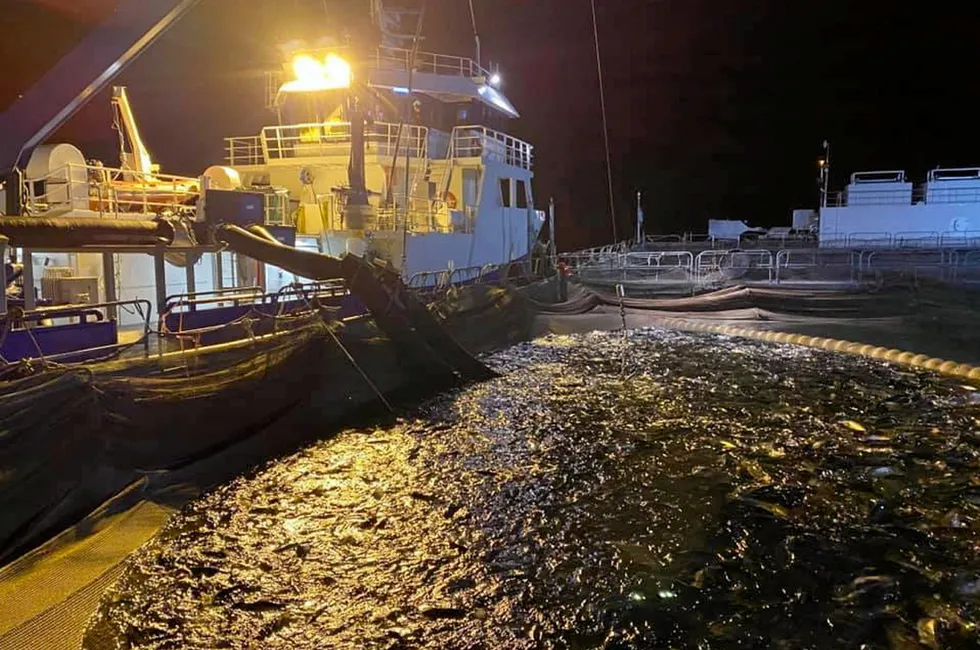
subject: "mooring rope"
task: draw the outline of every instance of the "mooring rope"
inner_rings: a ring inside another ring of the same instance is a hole
[[[355,369],[362,377],[371,389],[385,406],[389,412],[394,413],[394,409],[380,390],[347,349],[342,343],[332,330],[329,325],[324,324],[324,328]]]
[[[591,4],[599,86],[599,94],[603,128],[603,132],[606,156],[606,164],[612,233],[614,242],[618,241],[612,169],[611,162],[611,152],[605,96],[598,27],[598,23],[595,0],[591,0]]]

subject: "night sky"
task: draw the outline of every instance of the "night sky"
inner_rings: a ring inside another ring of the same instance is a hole
[[[834,185],[840,186],[851,172],[869,169],[905,169],[917,180],[931,167],[980,165],[980,115],[976,10],[971,3],[918,3],[775,0],[597,0],[620,236],[631,230],[634,191],[643,189],[648,233],[705,232],[707,218],[737,218],[759,225],[786,225],[792,208],[816,205],[816,161],[825,138],[832,144]],[[321,0],[203,0],[196,9],[123,74],[151,152],[167,172],[192,175],[221,160],[224,136],[253,134],[273,119],[263,108],[262,70],[277,65],[276,45],[294,36],[311,38],[327,21]],[[537,203],[543,208],[551,195],[557,200],[561,249],[608,243],[611,236],[591,13],[588,0],[476,0],[485,58],[501,64],[506,93],[524,116],[509,130],[536,145]],[[2,0],[0,52],[5,63],[0,83],[0,106],[5,106],[112,6],[114,0]],[[428,0],[425,48],[468,55],[473,49],[465,0]],[[95,99],[56,138],[77,144],[89,156],[116,163],[107,93]]]

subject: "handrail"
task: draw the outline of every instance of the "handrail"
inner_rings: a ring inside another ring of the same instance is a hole
[[[251,319],[279,319],[296,317],[297,313],[286,313],[283,308],[292,300],[302,299],[309,304],[320,297],[335,297],[349,293],[343,280],[313,281],[307,284],[293,283],[280,288],[277,292],[266,292],[260,287],[239,287],[168,297],[165,310],[159,315],[159,330],[162,336],[171,335],[180,339],[195,338],[195,348],[201,344],[199,337],[236,324],[246,324]],[[195,311],[196,305],[230,303],[237,307],[241,301],[247,310],[229,322],[189,329],[184,329],[184,317]],[[167,324],[167,318],[174,315],[179,316],[176,330],[170,330]],[[176,312],[176,307],[190,307],[190,312]],[[316,310],[306,310],[308,315]]]
[[[238,136],[225,138],[225,161],[229,166],[244,165],[260,165],[266,163],[266,158],[261,135],[255,136]]]
[[[80,316],[87,313],[89,314],[97,310],[115,307],[140,304],[150,308],[150,301],[142,299],[127,300],[73,305],[64,305],[40,307],[29,311],[25,311],[15,307],[10,309],[4,314],[0,314],[0,320],[7,318],[16,313],[16,319],[20,321],[38,321],[48,319]],[[99,312],[100,320],[104,320],[103,312]]]
[[[258,136],[238,136],[225,138],[225,162],[230,165],[262,165],[268,162],[335,155],[346,155],[351,139],[349,122],[327,122],[266,126]],[[480,125],[455,126],[450,134],[445,134],[449,140],[445,156],[450,168],[442,184],[447,186],[452,166],[460,158],[479,158],[496,161],[530,170],[533,163],[533,145],[511,135]],[[366,152],[381,155],[392,155],[397,150],[415,159],[443,159],[441,148],[429,150],[429,135],[443,133],[423,126],[406,124],[400,129],[398,123],[376,122],[365,130]]]
[[[971,187],[955,187],[956,183],[949,179],[933,180],[920,186],[886,190],[866,190],[858,184],[828,197],[828,207],[839,208],[878,205],[951,204],[960,203],[971,204],[980,203],[980,185],[975,184]],[[978,179],[966,178],[965,180],[975,181]]]
[[[104,214],[133,213],[147,214],[169,209],[176,211],[188,208],[200,195],[199,179],[165,174],[146,174],[98,165],[67,163],[42,176],[24,179],[23,187],[28,214],[41,215],[54,211],[88,210]]]
[[[132,299],[103,302],[91,304],[43,307],[27,311],[16,308],[10,309],[5,313],[0,315],[0,321],[7,321],[24,325],[23,329],[32,330],[42,326],[29,326],[24,323],[56,318],[82,317],[100,309],[110,310],[130,306],[143,316],[143,336],[135,342],[119,343],[47,355],[38,350],[45,360],[57,361],[61,359],[71,359],[81,356],[103,351],[107,353],[104,358],[142,342],[145,355],[149,352],[150,319],[152,308],[150,301],[145,299]],[[105,320],[100,311],[100,320]]]
[[[953,182],[963,180],[976,180],[980,179],[980,168],[974,167],[970,168],[937,168],[929,171],[927,177],[927,182]]]
[[[349,294],[349,290],[344,280],[324,280],[305,283],[291,283],[280,288],[272,298],[272,302],[279,303],[286,301],[291,297],[304,299],[308,301],[323,297],[332,297]]]
[[[416,73],[426,73],[473,78],[482,77],[488,79],[492,76],[491,72],[470,58],[451,55],[447,55],[387,46],[380,46],[372,59],[367,62],[371,66],[377,69],[387,69],[408,70],[410,66]]]
[[[886,170],[884,171],[864,171],[851,173],[851,184],[872,183],[897,182],[905,182],[905,170]]]
[[[454,158],[479,158],[496,161],[530,170],[532,168],[533,146],[528,143],[510,135],[479,125],[466,125],[453,128]]]
[[[613,245],[574,253],[563,254],[559,257],[582,277],[602,281],[621,274],[620,282],[629,280],[628,272],[634,272],[634,281],[652,283],[676,283],[677,278],[662,279],[666,271],[681,270],[690,272],[689,282],[694,286],[710,286],[718,283],[717,273],[732,271],[766,272],[767,278],[741,278],[737,281],[760,281],[778,284],[786,281],[785,270],[828,270],[822,281],[859,283],[878,282],[882,272],[902,273],[916,278],[926,273],[941,280],[965,283],[980,283],[980,277],[974,278],[980,268],[980,247],[971,250],[938,246],[917,248],[897,246],[852,248],[834,247],[781,249],[777,251],[758,249],[702,250],[696,254],[690,267],[686,261],[695,251],[637,251],[618,253]],[[892,240],[902,242],[902,238],[889,235]],[[809,278],[807,282],[820,282],[820,279]]]
[[[253,301],[262,299],[265,293],[261,287],[255,286],[237,287],[218,289],[209,291],[168,295],[164,302],[165,307],[160,319],[182,307],[188,307],[192,309],[199,305],[232,302],[236,305],[240,302],[249,300]]]
[[[347,148],[351,141],[351,126],[349,122],[324,122],[281,125],[264,127],[260,136],[264,151],[263,156],[270,160],[285,160],[332,155],[347,155]],[[406,154],[411,158],[425,158],[429,127],[407,124],[401,127],[397,123],[376,122],[364,130],[366,152],[392,156],[396,150],[401,154]],[[226,148],[234,146],[239,140],[246,142],[243,138],[226,139]]]

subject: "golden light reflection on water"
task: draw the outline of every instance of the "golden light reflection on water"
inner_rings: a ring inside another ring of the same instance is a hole
[[[505,376],[438,399],[391,427],[348,431],[242,478],[193,504],[157,541],[138,556],[90,631],[86,647],[260,647],[265,648],[694,647],[708,639],[711,647],[852,647],[925,642],[950,647],[975,647],[980,578],[978,542],[980,444],[970,392],[935,377],[815,351],[667,332],[632,333],[623,365],[623,339],[614,333],[544,339],[502,353],[491,360]]]

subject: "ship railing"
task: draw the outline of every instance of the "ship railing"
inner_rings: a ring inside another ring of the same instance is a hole
[[[533,146],[519,139],[501,132],[481,126],[456,126],[452,134],[452,149],[454,159],[463,158],[479,158],[522,168],[528,170],[532,169]]]
[[[827,233],[821,235],[818,242],[820,248],[880,249],[903,248],[919,249],[923,248],[970,247],[980,244],[980,232],[976,231],[947,232],[931,231],[905,231],[895,232],[881,231],[879,232],[860,232],[839,234]]]
[[[0,315],[1,327],[4,333],[0,338],[6,339],[9,334],[18,330],[28,330],[31,348],[27,355],[16,360],[35,358],[56,362],[91,362],[111,359],[136,346],[143,347],[144,354],[149,354],[150,315],[152,311],[150,301],[143,299],[132,299],[86,304],[49,306],[26,311],[19,308],[12,308]],[[71,341],[71,329],[58,328],[59,321],[77,322],[78,326],[93,322],[106,324],[106,338],[114,339],[116,343],[110,343],[49,354],[44,352],[44,348],[50,346],[62,349]],[[139,314],[142,319],[142,330],[136,339],[120,342],[115,316],[122,309]],[[49,331],[47,323],[54,323]]]
[[[376,212],[377,217],[366,224],[367,229],[383,231],[401,231],[406,230],[411,233],[447,233],[465,234],[474,232],[476,223],[475,215],[465,211],[452,211],[448,213],[436,209],[431,201],[423,199],[410,199],[408,209],[402,206],[378,208]]]
[[[278,303],[292,302],[297,300],[312,303],[317,299],[334,298],[349,295],[350,291],[345,281],[341,279],[313,281],[300,283],[296,282],[283,286],[275,295],[269,294],[271,301]]]
[[[684,268],[690,270],[694,267],[694,257],[692,253],[688,251],[650,251],[652,252],[627,253],[623,261],[628,267],[635,268],[649,268],[653,267],[662,268]]]
[[[673,250],[620,253],[610,250],[596,249],[561,255],[561,259],[583,280],[601,282],[615,281],[675,285],[679,282],[688,283],[693,288],[708,288],[734,282],[747,282],[777,284],[791,282],[810,284],[876,284],[886,275],[897,276],[918,280],[928,278],[945,282],[980,283],[980,249],[971,250],[960,247],[938,247],[916,248],[892,246],[888,248],[794,248],[775,251],[763,250],[723,250],[681,251]]]
[[[164,174],[146,174],[98,165],[83,165],[68,163],[41,177],[25,179],[24,186],[27,213],[33,215],[46,215],[65,214],[77,210],[96,212],[103,216],[116,216],[120,214],[159,214],[166,211],[177,212],[192,210],[200,194],[198,179]]]
[[[819,236],[819,248],[847,248],[851,249],[870,248],[890,248],[895,246],[895,238],[894,233],[883,231],[877,232],[860,232],[836,234],[828,233]]]
[[[936,181],[908,189],[840,191],[828,195],[828,207],[835,208],[877,205],[961,204],[980,203],[980,187],[955,187],[955,181]]]
[[[278,226],[295,226],[296,215],[290,211],[290,198],[287,191],[279,190],[269,192],[264,192],[264,224]]]
[[[892,240],[896,248],[938,248],[941,240],[941,234],[937,231],[923,232],[913,231],[908,232],[895,232]]]
[[[412,289],[425,292],[447,290],[453,286],[492,283],[496,284],[505,281],[510,278],[519,277],[531,278],[540,276],[542,268],[539,259],[534,264],[526,260],[495,264],[486,264],[482,266],[472,266],[456,268],[452,267],[440,270],[419,272],[410,276],[406,284]]]
[[[575,269],[585,268],[589,267],[594,268],[607,268],[612,269],[619,268],[623,254],[618,252],[604,252],[592,250],[583,252],[563,254],[560,256],[570,268]]]
[[[419,272],[412,275],[406,285],[415,290],[440,288],[448,285],[448,278],[451,270],[446,269],[444,270]]]
[[[332,156],[349,157],[352,139],[350,122],[330,122],[272,126],[264,128],[260,137],[260,144],[264,161],[275,161]],[[412,158],[425,158],[427,150],[428,128],[416,125],[376,122],[365,128],[365,153],[382,156],[407,155]],[[245,155],[249,152],[247,139],[231,138],[226,146],[228,152],[234,143]],[[240,140],[241,144],[230,142]],[[231,165],[230,152],[228,160]]]
[[[446,289],[454,285],[482,283],[495,267],[490,265],[453,268],[448,268],[440,270],[420,272],[413,274],[406,284],[412,289],[435,289],[439,290]]]
[[[940,247],[946,247],[975,248],[980,246],[980,230],[967,230],[963,231],[945,231],[940,234]]]
[[[634,242],[630,242],[630,246],[639,250],[693,250],[716,249],[725,250],[736,249],[763,249],[774,250],[784,248],[797,248],[816,247],[818,242],[815,235],[788,234],[780,235],[764,235],[748,234],[737,237],[722,237],[705,234],[686,233],[682,235],[645,236],[638,245]]]
[[[912,249],[908,248],[874,249],[824,249],[782,250],[777,253],[775,282],[779,283],[791,280],[799,280],[802,273],[808,281],[845,281],[864,283],[877,281],[886,272],[917,278],[930,277],[940,280],[953,280],[956,274],[956,270],[960,265],[961,251],[945,249]]]
[[[727,250],[706,250],[699,253],[695,259],[695,273],[697,278],[702,279],[711,274],[722,272],[732,267],[731,251]]]
[[[861,251],[859,255],[858,268],[859,280],[863,282],[880,278],[883,273],[897,274],[901,276],[910,277],[914,280],[928,278],[940,281],[956,281],[960,266],[960,251],[947,249],[893,249]]]
[[[821,249],[783,249],[776,252],[774,267],[774,282],[778,283],[791,279],[790,274],[810,272],[816,269],[824,269],[828,278],[832,278],[837,281],[854,281],[861,264],[861,252],[849,250]]]
[[[225,162],[230,166],[264,165],[266,161],[265,152],[261,136],[225,137]]]
[[[415,53],[410,49],[380,46],[375,55],[368,63],[378,69],[408,70],[412,68],[414,72],[463,77],[488,79],[492,76],[491,72],[470,58],[419,51]]]
[[[258,286],[249,286],[245,287],[236,287],[191,293],[174,294],[166,297],[164,309],[159,316],[161,320],[172,313],[195,311],[202,307],[240,306],[240,305],[255,304],[262,302],[265,294],[263,289]]]
[[[658,279],[663,276],[676,278],[679,271],[687,278],[695,271],[695,255],[690,251],[666,250],[622,253],[614,250],[594,250],[589,252],[558,255],[559,259],[574,271],[586,277],[609,280],[615,278],[640,280],[653,278]]]
[[[420,51],[415,53],[413,66],[413,54],[411,49],[381,46],[366,60],[362,62],[364,69],[407,71],[411,68],[417,73],[421,73],[460,77],[486,82],[492,77],[492,72],[483,67],[471,58]],[[266,71],[265,98],[266,107],[272,109],[278,107],[281,101],[280,89],[288,76],[281,70]],[[331,52],[347,57],[351,56],[345,47],[307,51],[307,53],[319,58]]]
[[[302,283],[292,283],[270,293],[257,286],[227,288],[210,291],[170,295],[165,299],[165,307],[158,316],[158,330],[162,335],[175,337],[193,342],[195,348],[206,344],[200,337],[240,325],[244,325],[240,338],[248,337],[252,327],[246,321],[271,320],[296,314],[288,308],[299,306],[307,313],[320,300],[340,297],[350,293],[344,280],[327,280]],[[211,317],[202,320],[192,317],[195,312],[209,310],[232,309],[223,321],[217,322]]]

